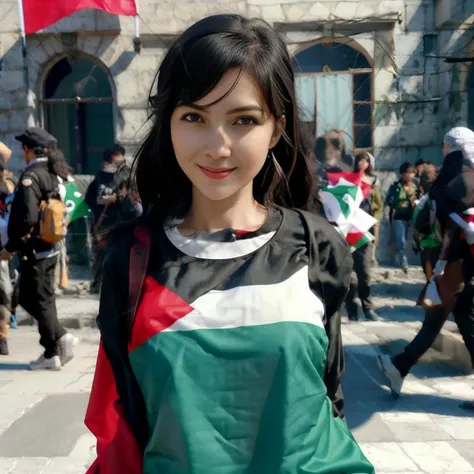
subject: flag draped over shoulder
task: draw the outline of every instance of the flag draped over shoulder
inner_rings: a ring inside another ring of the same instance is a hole
[[[137,9],[136,0],[18,0],[23,2],[23,8],[26,34],[34,33],[49,26],[79,10],[91,8],[99,9],[114,15],[118,15],[133,16],[137,15]]]
[[[329,221],[337,225],[342,234],[354,250],[373,240],[373,236],[369,231],[377,222],[377,220],[360,208],[362,201],[370,196],[371,186],[362,180],[363,175],[362,172],[327,172],[328,184],[320,192],[320,196],[326,217]]]

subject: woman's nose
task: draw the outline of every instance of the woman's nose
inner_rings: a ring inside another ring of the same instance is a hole
[[[216,160],[223,158],[229,157],[231,155],[232,143],[230,138],[227,132],[221,127],[219,127],[212,131],[209,135],[207,139],[207,149],[206,151],[209,157]]]

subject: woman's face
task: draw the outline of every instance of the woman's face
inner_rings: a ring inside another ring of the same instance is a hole
[[[225,74],[221,80],[211,92],[196,103],[188,106],[180,106],[175,109],[171,118],[171,136],[174,150],[178,164],[193,184],[194,190],[211,200],[218,201],[231,197],[245,189],[252,193],[251,183],[263,166],[270,150],[276,145],[281,135],[277,126],[276,119],[270,114],[257,84],[250,75],[244,72],[232,92],[211,107],[204,107],[223,97],[231,88],[238,76],[238,71],[232,70]]]
[[[365,159],[361,159],[358,163],[358,167],[359,171],[365,171],[367,170],[369,166],[369,162]]]

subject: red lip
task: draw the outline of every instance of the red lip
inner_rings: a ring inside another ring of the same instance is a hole
[[[200,166],[198,165],[202,172],[208,177],[212,179],[224,179],[230,175],[235,169],[236,168],[216,168],[206,167]]]

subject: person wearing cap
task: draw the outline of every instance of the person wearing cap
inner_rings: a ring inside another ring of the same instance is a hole
[[[58,320],[54,290],[54,276],[58,253],[54,245],[41,240],[39,236],[40,204],[44,200],[59,193],[58,174],[55,161],[47,155],[57,147],[57,139],[38,126],[27,129],[22,135],[15,137],[21,144],[26,164],[26,168],[19,179],[10,211],[8,226],[8,241],[0,253],[0,259],[7,260],[18,252],[20,259],[20,274],[19,291],[20,305],[37,320],[40,337],[40,343],[44,348],[44,352],[36,361],[32,361],[29,366],[31,370],[60,370],[62,366],[73,358],[73,346],[79,341],[61,326]]]

